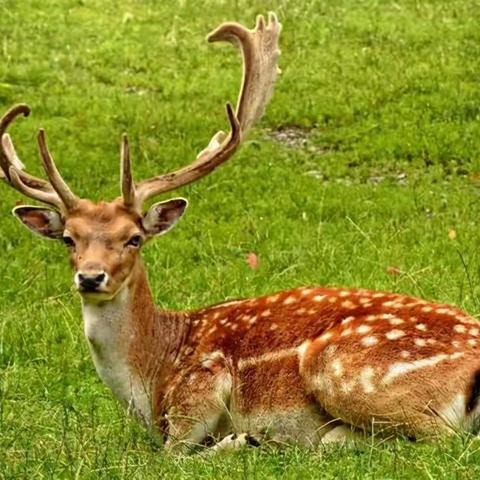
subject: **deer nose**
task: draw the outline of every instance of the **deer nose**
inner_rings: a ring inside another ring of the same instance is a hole
[[[81,291],[86,292],[96,292],[101,285],[106,281],[107,275],[103,272],[96,272],[82,273],[78,272],[76,275],[76,282]]]

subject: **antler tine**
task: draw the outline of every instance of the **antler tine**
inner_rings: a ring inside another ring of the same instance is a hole
[[[23,183],[33,188],[48,192],[52,192],[53,190],[51,186],[47,181],[29,174],[23,170],[24,166],[20,159],[17,156],[13,143],[9,134],[5,133],[2,139],[2,145],[3,153],[8,163],[6,164],[7,172],[10,166],[14,166]],[[6,180],[6,175],[3,176]]]
[[[22,114],[27,117],[30,113],[30,108],[24,104],[19,104],[9,109],[0,119],[0,165],[4,180],[10,185],[22,193],[32,198],[59,207],[61,206],[61,202],[49,183],[42,179],[31,175],[21,170],[23,166],[22,162],[18,159],[12,142],[10,136],[5,132],[12,121],[18,116]]]
[[[193,163],[176,171],[148,179],[137,185],[135,199],[136,206],[140,208],[143,202],[149,198],[174,189],[192,182],[208,174],[231,157],[252,125],[263,113],[273,91],[273,87],[278,71],[277,62],[280,53],[278,49],[278,40],[281,29],[281,25],[274,14],[270,12],[267,25],[263,16],[258,16],[255,29],[249,30],[237,23],[224,23],[207,37],[209,42],[222,41],[229,41],[240,48],[243,59],[243,78],[235,112],[229,103],[227,106],[227,113],[230,125],[230,131],[227,135],[221,131],[214,135],[208,145],[197,157]]]
[[[14,166],[10,164],[9,171],[9,176],[11,185],[26,196],[44,203],[49,204],[58,208],[62,208],[63,205],[58,196],[55,192],[49,192],[36,189],[29,186],[24,183],[20,176],[20,171]]]
[[[13,143],[9,134],[4,133],[1,139],[2,143],[2,150],[4,154],[8,161],[19,169],[19,170],[25,168],[24,164],[20,160],[15,150]]]
[[[226,109],[231,129],[228,139],[222,140],[226,135],[221,131],[216,134],[210,142],[208,147],[199,154],[194,162],[187,166],[174,172],[143,181],[137,186],[136,191],[135,202],[138,209],[149,198],[175,189],[181,186],[192,182],[206,175],[230,157],[234,152],[240,143],[241,134],[239,122],[230,103],[227,103]]]
[[[135,201],[135,190],[131,168],[129,149],[128,138],[126,134],[123,134],[122,138],[121,155],[121,163],[120,167],[121,171],[121,188],[123,199],[124,204],[127,206],[132,206]]]
[[[15,161],[11,158],[12,150],[8,148],[11,144],[9,137],[5,132],[11,122],[18,116],[22,114],[26,117],[30,114],[30,110],[28,106],[24,104],[20,104],[9,109],[0,119],[0,140],[1,144],[0,149],[0,166],[3,172],[3,175],[8,183],[9,179],[9,166]]]
[[[37,138],[43,166],[53,188],[66,209],[70,210],[74,207],[78,200],[77,198],[70,189],[60,174],[46,144],[45,133],[43,129],[40,129]]]
[[[209,42],[228,41],[235,45],[240,44],[243,58],[244,75],[237,103],[236,114],[239,120],[244,135],[256,120],[262,116],[273,92],[274,83],[279,72],[277,64],[280,53],[278,46],[278,39],[282,27],[274,13],[269,11],[267,25],[262,15],[257,16],[255,30],[248,30],[237,23],[227,23],[222,25],[207,37]]]

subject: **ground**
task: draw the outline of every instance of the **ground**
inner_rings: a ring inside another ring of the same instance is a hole
[[[218,128],[225,128],[223,102],[236,99],[240,63],[229,45],[207,45],[204,36],[225,19],[252,23],[256,14],[275,9],[283,23],[281,68],[283,72],[268,112],[235,158],[208,178],[176,192],[190,199],[189,211],[172,233],[148,246],[144,252],[157,303],[166,308],[194,308],[232,298],[254,296],[301,285],[317,284],[390,290],[458,305],[475,315],[480,313],[479,243],[480,131],[480,8],[476,0],[433,0],[243,1],[191,1],[3,0],[0,4],[0,109],[22,101],[33,107],[31,119],[18,121],[11,133],[27,168],[40,174],[35,131],[45,126],[52,152],[75,193],[99,199],[116,197],[120,133],[129,132],[135,175],[140,179],[190,162]],[[211,457],[167,458],[146,431],[126,416],[96,376],[83,336],[79,306],[63,245],[39,239],[23,229],[9,213],[21,196],[1,185],[0,256],[0,478],[419,478],[477,478],[480,473],[480,442],[463,436],[435,445],[368,439],[350,449],[253,449]]]

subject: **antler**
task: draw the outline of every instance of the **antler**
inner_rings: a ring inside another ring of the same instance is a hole
[[[217,132],[212,138],[207,147],[198,154],[194,162],[176,171],[151,178],[134,185],[131,169],[127,136],[123,135],[121,155],[121,187],[124,204],[140,209],[146,200],[152,197],[190,183],[208,174],[231,157],[238,147],[251,126],[262,114],[271,96],[278,71],[277,63],[279,55],[278,42],[281,26],[274,13],[269,13],[267,24],[263,16],[258,16],[255,28],[251,31],[236,23],[224,23],[207,37],[209,42],[228,41],[239,47],[243,58],[243,79],[235,112],[229,102],[226,107],[230,128],[228,135],[222,131]],[[10,123],[19,115],[29,116],[30,110],[28,106],[23,104],[12,107],[0,120],[0,176],[10,185],[25,195],[41,202],[53,205],[63,211],[68,211],[75,207],[78,200],[61,176],[47,147],[44,130],[39,130],[38,143],[44,169],[47,175],[49,182],[23,171],[23,165],[16,154],[12,141],[6,130]]]
[[[278,42],[281,26],[274,13],[269,13],[267,25],[263,16],[258,16],[255,29],[249,30],[237,23],[224,23],[207,37],[209,42],[228,41],[239,47],[243,58],[243,79],[235,112],[230,104],[225,105],[230,126],[230,133],[219,131],[214,135],[206,148],[200,152],[193,163],[176,171],[144,180],[134,188],[128,155],[128,145],[124,136],[122,152],[121,182],[124,201],[127,205],[134,204],[138,209],[148,199],[161,193],[167,192],[192,182],[208,174],[231,157],[252,125],[262,115],[271,96],[278,71],[277,63],[279,55]]]
[[[59,173],[57,168],[48,150],[46,143],[44,131],[40,129],[38,137],[38,142],[44,169],[51,183],[29,174],[23,171],[23,165],[16,153],[13,144],[9,135],[5,132],[11,122],[18,116],[22,114],[27,117],[30,113],[30,109],[26,104],[21,104],[11,108],[0,120],[0,165],[1,169],[0,176],[11,186],[30,198],[52,205],[62,210],[66,211],[70,210],[75,206],[77,199]]]

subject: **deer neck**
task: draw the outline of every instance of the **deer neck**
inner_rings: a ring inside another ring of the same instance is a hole
[[[186,338],[187,321],[185,314],[160,310],[155,307],[143,263],[139,260],[126,284],[113,299],[101,302],[91,302],[82,298],[82,304],[85,334],[97,372],[106,385],[111,389],[117,399],[148,424],[152,422],[152,406],[158,403],[158,396],[161,396],[167,373],[171,374],[178,354]]]

